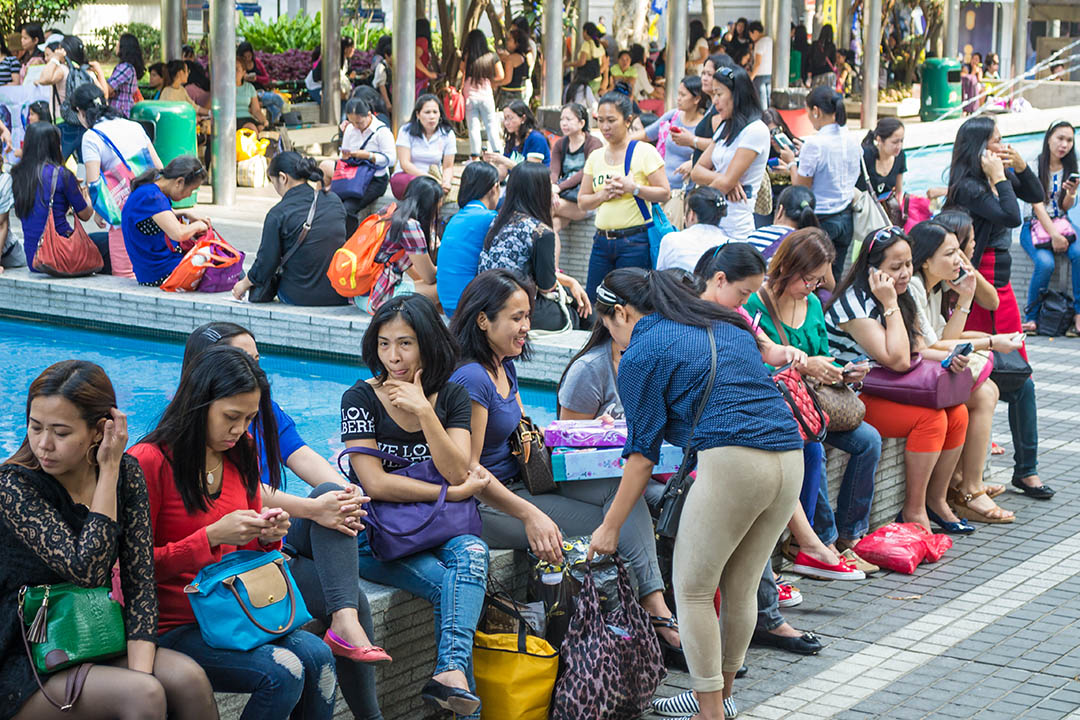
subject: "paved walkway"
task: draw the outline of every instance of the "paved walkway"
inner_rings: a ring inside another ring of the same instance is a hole
[[[827,647],[818,657],[801,657],[776,650],[752,648],[747,658],[750,674],[734,685],[741,718],[818,718],[914,720],[921,718],[974,718],[991,720],[1080,718],[1080,369],[1074,361],[1080,351],[1080,340],[1030,338],[1029,346],[1039,397],[1041,478],[1058,492],[1051,501],[1029,500],[1010,487],[1012,448],[1005,404],[999,406],[993,437],[1008,453],[992,459],[995,479],[1010,488],[998,501],[1018,514],[1015,524],[981,525],[973,536],[955,539],[954,546],[939,563],[921,566],[912,576],[886,572],[864,582],[823,582],[792,577],[806,598],[801,606],[783,611],[794,627],[819,633]],[[673,672],[660,694],[673,694],[688,687],[688,675]]]

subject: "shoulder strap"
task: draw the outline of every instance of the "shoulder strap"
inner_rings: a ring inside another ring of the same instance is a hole
[[[624,157],[624,175],[629,176],[631,171],[631,165],[633,153],[639,141],[631,140],[626,150]],[[646,224],[652,222],[652,217],[647,204],[640,197],[634,196],[636,202],[643,219]]]
[[[776,328],[782,344],[787,345],[789,344],[783,324],[769,294],[765,288],[762,288],[757,291],[757,295],[764,305],[773,323]]]
[[[60,167],[53,165],[53,175],[51,185],[51,190],[49,195],[48,208],[50,215],[52,211],[58,176],[60,173]]]
[[[717,368],[717,347],[715,337],[715,326],[710,326],[708,330],[708,337],[710,345],[711,361],[709,378],[706,384],[705,389],[696,409],[694,418],[691,427],[690,435],[684,453],[683,463],[685,463],[693,441],[693,437],[697,425],[702,415],[709,398],[714,388]]]
[[[131,172],[131,168],[127,161],[114,144],[105,134],[95,128],[91,128],[91,130],[103,139],[105,143],[109,146],[129,172]]]
[[[279,275],[283,270],[285,265],[304,243],[312,226],[317,203],[321,191],[315,188],[313,199],[307,216],[304,224],[294,245],[283,257],[276,271]]]

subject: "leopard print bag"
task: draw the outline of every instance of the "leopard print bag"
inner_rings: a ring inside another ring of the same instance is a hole
[[[562,671],[556,686],[551,711],[551,720],[633,720],[645,712],[666,671],[656,634],[650,625],[648,614],[634,596],[625,567],[620,559],[616,557],[620,606],[604,616],[590,567],[586,565],[582,587],[568,632],[560,650]]]

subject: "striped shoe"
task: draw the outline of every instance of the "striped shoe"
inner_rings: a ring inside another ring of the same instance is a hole
[[[738,711],[733,696],[732,697],[724,698],[723,700],[724,714],[725,718],[733,718],[737,717]]]
[[[700,708],[693,691],[689,690],[668,698],[659,698],[652,701],[653,711],[658,715],[665,717],[673,717],[677,718],[690,717],[699,713]]]

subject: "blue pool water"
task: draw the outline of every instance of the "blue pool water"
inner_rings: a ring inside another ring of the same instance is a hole
[[[941,146],[931,146],[906,150],[907,172],[904,177],[904,188],[906,192],[921,193],[932,187],[947,187],[952,150],[952,143]],[[1043,132],[1005,137],[1003,141],[1016,147],[1024,159],[1031,159],[1041,151]]]
[[[30,322],[0,319],[0,357],[4,358],[0,381],[0,457],[7,458],[17,449],[25,434],[25,398],[30,382],[51,363],[66,359],[84,359],[101,365],[109,375],[117,394],[120,408],[128,415],[131,443],[150,431],[175,390],[179,378],[183,345],[165,340],[121,336],[109,333]],[[260,364],[270,377],[274,399],[292,416],[303,439],[322,456],[332,459],[341,449],[338,420],[341,394],[359,379],[371,376],[362,365],[306,359],[261,351]],[[520,391],[527,410],[535,421],[544,425],[555,418],[555,394],[552,389],[523,386]],[[308,486],[290,474],[286,489],[306,495]]]

